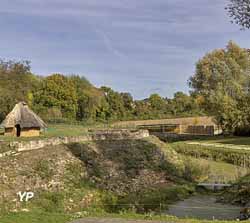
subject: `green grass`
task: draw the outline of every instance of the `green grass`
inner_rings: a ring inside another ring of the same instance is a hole
[[[190,158],[193,162],[200,166],[207,166],[209,169],[209,175],[207,180],[205,181],[210,182],[218,181],[223,182],[236,182],[239,178],[245,176],[248,172],[249,174],[250,169],[241,167],[223,162],[218,162],[210,160],[203,159],[199,158],[200,159],[194,158]],[[185,159],[185,156],[182,157]]]
[[[202,158],[210,160],[226,162],[232,164],[245,167],[250,167],[250,137],[225,136],[215,136],[213,137],[199,137],[192,140],[188,140],[176,142],[171,143],[172,147],[179,153],[197,158]]]
[[[71,216],[66,214],[50,213],[43,212],[37,211],[33,211],[35,212],[27,212],[11,213],[5,216],[1,217],[0,218],[0,222],[3,223],[62,223],[71,222],[69,221],[73,218]]]
[[[82,135],[87,134],[88,130],[89,130],[89,126],[79,125],[70,125],[59,124],[55,125],[49,125],[47,129],[38,137],[22,137],[18,138],[16,137],[6,136],[0,135],[0,141],[28,141],[33,139],[37,139],[55,137],[59,137],[74,136],[78,136]]]
[[[243,145],[247,146],[250,145],[250,137],[246,137],[228,136],[216,136],[212,137],[207,137],[191,140],[185,141],[188,142],[193,142],[210,143],[215,143],[226,144],[239,145]]]
[[[249,167],[250,169],[250,151],[249,149],[239,148],[227,148],[226,146],[222,147],[218,147],[213,145],[197,144],[189,144],[185,142],[179,142],[175,143],[170,144],[178,153],[189,156],[197,158],[203,158],[208,160],[212,160],[221,162],[225,162],[231,164],[243,167]]]
[[[78,136],[83,135],[87,133],[88,133],[88,128],[89,130],[90,126],[76,125],[49,125],[48,129],[47,129],[43,135],[45,137],[49,137],[66,136]]]
[[[4,217],[0,217],[0,222],[3,223],[69,223],[78,216],[80,217],[81,213],[76,215],[72,215],[53,213],[40,212],[34,211],[36,212],[28,212],[12,213]],[[179,219],[176,217],[171,216],[163,215],[146,214],[142,215],[131,212],[122,212],[118,214],[111,214],[103,212],[97,212],[89,213],[85,211],[82,215],[84,217],[91,217],[101,219],[110,219],[114,218],[132,220],[144,220],[150,223],[151,220],[164,222],[179,223],[211,223],[215,221],[188,219]],[[216,221],[218,223],[235,223],[238,221]]]
[[[75,124],[49,124],[47,129],[38,137],[18,137],[20,138],[1,135],[2,133],[3,135],[3,131],[4,130],[0,129],[0,142],[3,141],[7,142],[16,141],[28,141],[38,139],[48,138],[55,137],[62,137],[79,136],[83,135],[88,134],[89,131],[101,129],[113,129],[117,128],[109,124],[95,123],[97,124],[83,124],[79,125]]]

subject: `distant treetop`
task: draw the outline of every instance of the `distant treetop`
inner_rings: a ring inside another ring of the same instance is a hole
[[[226,8],[227,11],[229,15],[232,19],[232,23],[235,23],[241,26],[243,30],[244,28],[249,29],[250,27],[250,0],[229,0],[230,2]]]

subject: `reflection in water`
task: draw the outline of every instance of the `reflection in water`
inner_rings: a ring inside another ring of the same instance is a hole
[[[215,219],[222,220],[231,220],[235,219],[239,216],[241,208],[243,207],[226,204],[216,203],[216,197],[212,195],[197,195],[182,201],[176,203],[176,204],[169,206],[169,211],[168,209],[167,214],[179,217],[189,217],[194,218],[211,220]]]

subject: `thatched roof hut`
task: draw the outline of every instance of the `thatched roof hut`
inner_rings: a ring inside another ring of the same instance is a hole
[[[5,119],[0,126],[4,127],[5,131],[5,135],[20,136],[28,137],[31,136],[36,136],[40,135],[40,130],[46,128],[46,125],[44,121],[37,115],[31,110],[25,102],[21,102],[17,104],[16,104],[13,110],[7,115]]]

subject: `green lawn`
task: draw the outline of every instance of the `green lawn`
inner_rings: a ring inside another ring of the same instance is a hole
[[[75,218],[73,217],[65,214],[53,213],[35,212],[31,212],[25,213],[26,212],[23,212],[19,213],[14,213],[7,215],[4,217],[0,217],[0,222],[3,223],[70,223]],[[142,215],[133,213],[129,213],[123,212],[125,213],[116,214],[100,213],[88,214],[88,217],[92,217],[103,220],[107,218],[110,219],[114,218],[132,220],[143,220],[148,223],[152,222],[150,220],[163,222],[170,223],[168,222],[175,223],[211,223],[215,221],[189,219],[179,219],[175,217],[165,215],[165,214],[161,215],[157,215],[149,214]],[[238,221],[216,221],[218,223],[235,223]]]
[[[203,159],[199,158],[200,159],[194,158],[190,158],[191,160],[201,166],[207,166],[209,169],[209,177],[207,181],[209,182],[213,182],[218,181],[227,183],[228,182],[236,182],[240,177],[245,176],[248,172],[249,174],[250,169],[241,167],[223,162],[218,162],[210,160]]]
[[[71,218],[72,219],[70,215],[54,213],[38,212],[34,211],[36,212],[27,212],[12,213],[2,217],[0,217],[0,222],[3,223],[63,223],[70,222]]]
[[[0,135],[0,141],[28,141],[34,139],[44,138],[64,136],[77,136],[86,134],[88,132],[89,126],[79,125],[69,125],[59,124],[57,125],[49,125],[47,129],[38,137],[19,137],[21,138],[6,136]]]
[[[18,138],[16,137],[9,137],[1,135],[1,132],[3,135],[3,131],[4,130],[0,129],[0,141],[28,141],[34,139],[46,138],[55,137],[77,136],[83,135],[88,133],[89,129],[90,131],[94,129],[96,130],[101,129],[106,129],[115,128],[108,124],[94,124],[90,125],[86,124],[79,125],[73,124],[49,124],[47,129],[38,137],[27,137],[29,138],[23,137]]]
[[[66,125],[60,124],[62,125],[49,125],[46,131],[45,131],[43,136],[45,137],[49,137],[66,136],[76,136],[83,135],[87,133],[88,133],[89,126],[77,125]]]
[[[203,158],[208,160],[212,160],[221,162],[225,162],[231,164],[243,167],[250,167],[250,137],[246,137],[228,136],[227,137],[221,136],[215,136],[213,137],[204,137],[194,138],[193,140],[179,141],[171,143],[172,148],[174,148],[178,153],[196,158]]]
[[[211,143],[230,144],[235,145],[250,145],[250,137],[246,137],[228,136],[216,136],[212,137],[206,137],[198,139],[191,140],[185,141],[187,142],[191,142],[196,141],[194,142]]]

